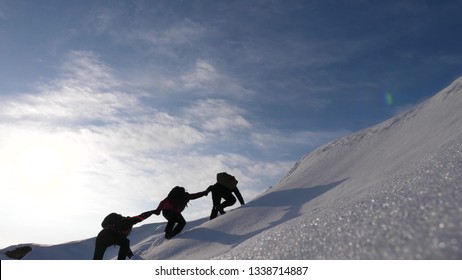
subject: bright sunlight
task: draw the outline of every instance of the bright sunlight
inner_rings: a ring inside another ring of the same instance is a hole
[[[19,174],[29,183],[34,186],[39,186],[44,187],[62,180],[61,176],[63,176],[66,171],[66,155],[64,154],[56,148],[46,143],[39,143],[37,144],[33,144],[26,148],[19,156],[16,167]]]
[[[4,154],[0,166],[6,166],[8,171],[7,182],[3,182],[17,190],[29,190],[33,189],[43,191],[57,190],[66,184],[71,178],[81,164],[82,156],[76,144],[65,137],[38,134],[33,135],[27,135],[11,141],[7,144],[8,150]]]

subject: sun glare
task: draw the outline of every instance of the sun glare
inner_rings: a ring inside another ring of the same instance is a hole
[[[46,144],[35,144],[37,145],[32,145],[24,150],[20,155],[17,164],[17,170],[23,177],[29,183],[34,186],[48,186],[58,181],[65,171],[65,156],[58,149]]]
[[[9,171],[7,184],[17,190],[21,190],[54,191],[63,187],[70,181],[81,163],[81,154],[76,144],[69,140],[61,137],[42,136],[34,137],[23,137],[18,141],[9,143],[9,151],[2,159],[3,165],[7,164]]]

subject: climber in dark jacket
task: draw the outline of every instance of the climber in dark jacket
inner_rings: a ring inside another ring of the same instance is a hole
[[[133,255],[130,249],[130,242],[127,237],[131,231],[133,226],[134,225],[150,217],[155,211],[149,211],[141,214],[137,216],[129,217],[125,217],[119,214],[114,213],[110,214],[117,217],[107,224],[104,220],[103,222],[103,230],[101,230],[96,239],[94,255],[93,260],[102,260],[104,256],[105,251],[109,246],[116,245],[120,246],[118,256],[118,260],[125,260],[128,256],[130,259]]]
[[[237,186],[238,182],[235,177],[224,172],[217,174],[217,182],[213,185],[209,186],[207,190],[208,192],[212,192],[213,207],[211,212],[210,219],[211,220],[217,217],[218,213],[225,214],[224,208],[234,205],[236,202],[236,196],[239,201],[241,205],[245,205],[244,200]],[[220,200],[224,199],[223,204]]]
[[[163,216],[167,219],[168,222],[165,229],[165,238],[170,239],[180,233],[186,225],[186,221],[181,213],[185,208],[190,200],[198,199],[199,198],[208,195],[207,191],[200,192],[191,194],[185,191],[184,187],[176,186],[171,190],[166,198],[162,200],[157,208],[153,213],[158,215],[162,212]]]

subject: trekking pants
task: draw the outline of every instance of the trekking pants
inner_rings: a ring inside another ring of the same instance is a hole
[[[163,210],[162,212],[164,217],[168,220],[165,230],[166,238],[167,236],[170,238],[177,235],[178,234],[182,231],[186,224],[186,221],[182,215],[182,214],[173,210]]]
[[[213,206],[212,211],[210,216],[210,220],[211,220],[217,217],[219,210],[222,210],[227,207],[234,205],[237,201],[235,197],[229,189],[224,186],[219,185],[215,185],[212,189],[212,196]],[[221,203],[221,198],[225,199],[223,203]]]
[[[130,251],[130,242],[128,238],[121,234],[109,229],[103,229],[98,235],[96,239],[94,255],[93,260],[102,260],[104,256],[105,251],[109,246],[116,245],[120,246],[118,256],[118,260],[125,260]]]

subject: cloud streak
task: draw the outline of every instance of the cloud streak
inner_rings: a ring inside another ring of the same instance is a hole
[[[117,83],[108,67],[99,62],[93,53],[89,52],[72,52],[68,57],[67,61],[63,67],[64,74],[62,78],[53,82],[50,84],[41,86],[38,93],[24,94],[18,98],[8,102],[1,111],[0,115],[14,119],[44,120],[54,123],[68,123],[97,120],[103,120],[108,121],[113,120],[124,112],[129,108],[129,112],[134,113],[139,106],[139,101],[132,95],[114,90],[118,84]]]
[[[252,129],[252,125],[245,117],[245,110],[222,99],[209,99],[201,99],[195,102],[190,106],[184,109],[184,113],[188,121],[192,124],[201,128],[203,131],[211,133],[218,133],[218,135],[229,136],[239,131]]]

